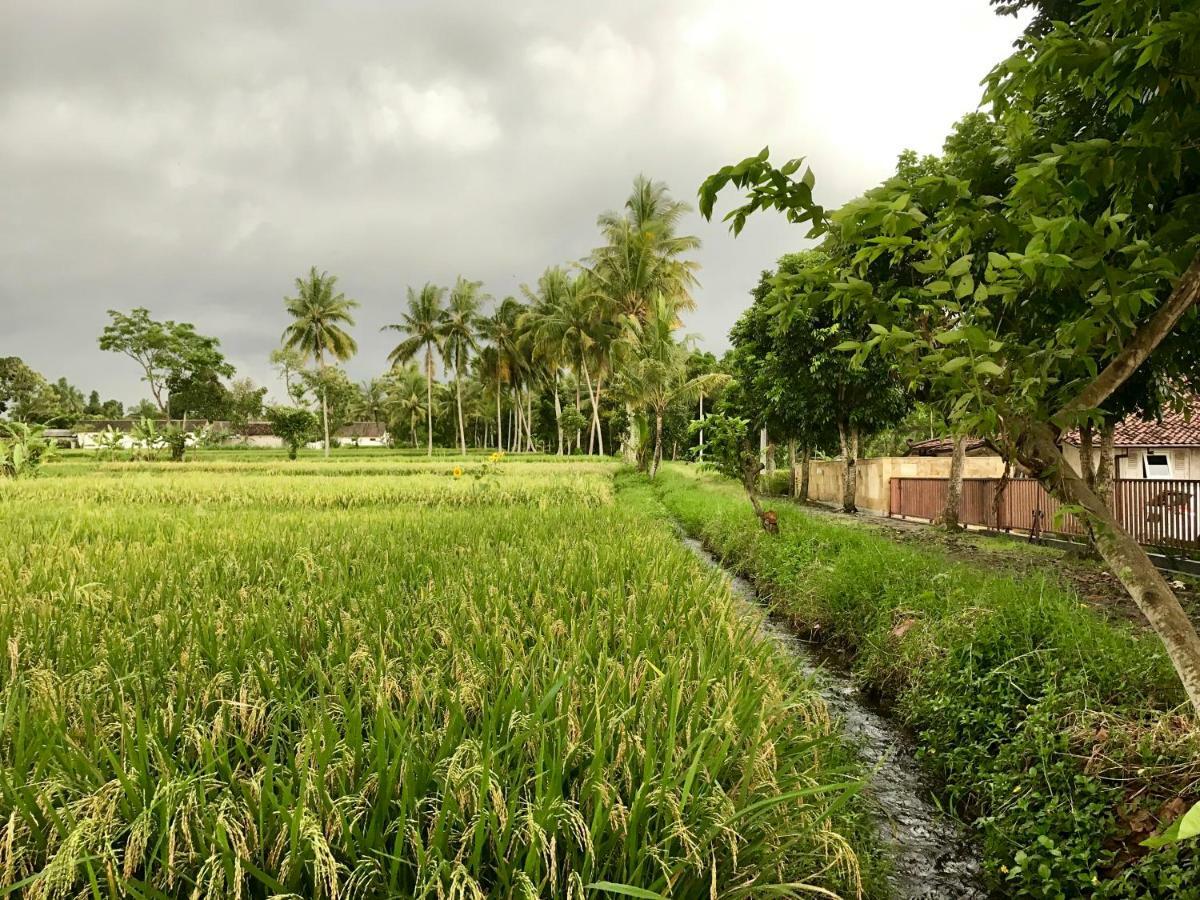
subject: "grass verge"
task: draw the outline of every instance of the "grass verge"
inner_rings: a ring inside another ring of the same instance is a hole
[[[743,492],[731,482],[674,465],[659,475],[656,492],[670,513],[732,569],[752,579],[769,602],[799,628],[845,651],[865,685],[890,702],[914,730],[925,762],[945,786],[946,799],[975,824],[983,842],[987,876],[999,895],[1018,897],[1200,897],[1200,860],[1192,845],[1145,852],[1139,842],[1197,799],[1200,774],[1200,734],[1187,713],[1176,678],[1155,638],[1103,619],[1053,578],[991,571],[953,560],[934,549],[899,545],[880,534],[811,514],[789,503],[775,503],[781,534],[771,538],[758,527]]]

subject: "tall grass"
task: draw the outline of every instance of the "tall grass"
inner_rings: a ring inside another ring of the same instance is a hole
[[[615,504],[610,480],[565,468],[560,477],[505,469],[488,492],[461,506],[456,492],[475,489],[446,475],[278,477],[227,472],[56,478],[10,486],[0,503],[0,682],[0,885],[25,896],[597,897],[634,887],[673,898],[827,892],[854,895],[864,888],[854,845],[865,845],[867,827],[853,797],[860,774],[810,687],[738,613],[725,587],[680,548],[642,488],[631,483]]]
[[[947,799],[981,830],[989,874],[998,893],[1013,897],[1170,896],[1200,897],[1200,860],[1191,846],[1147,853],[1139,842],[1180,810],[1180,799],[1196,799],[1200,778],[1200,731],[1186,716],[1183,693],[1163,650],[1151,633],[1104,620],[1048,569],[1039,575],[1021,575],[952,559],[932,547],[901,545],[873,529],[809,512],[786,501],[775,504],[781,535],[768,536],[758,527],[740,485],[692,470],[671,466],[658,477],[659,493],[670,512],[733,567],[754,580],[760,591],[799,628],[847,652],[864,684],[891,702],[916,730],[923,758],[944,783]]]

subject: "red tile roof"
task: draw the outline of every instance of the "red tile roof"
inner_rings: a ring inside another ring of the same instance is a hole
[[[1200,447],[1200,396],[1191,401],[1190,406],[1181,412],[1165,411],[1161,420],[1146,420],[1133,415],[1119,422],[1114,431],[1114,446],[1119,447]],[[1078,431],[1073,431],[1063,436],[1067,443],[1079,445]]]

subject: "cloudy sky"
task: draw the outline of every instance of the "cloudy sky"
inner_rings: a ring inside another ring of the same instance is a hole
[[[237,368],[280,393],[266,360],[286,322],[282,302],[296,276],[314,264],[339,276],[343,290],[361,303],[356,330],[361,352],[348,368],[356,379],[380,373],[393,336],[378,330],[398,318],[406,285],[477,277],[498,298],[533,280],[546,265],[582,258],[597,244],[596,213],[620,205],[638,171],[667,182],[677,195],[691,201],[703,176],[769,144],[777,157],[808,156],[824,203],[845,200],[888,174],[900,149],[936,151],[953,120],[978,105],[980,78],[1009,50],[1020,23],[992,15],[986,0],[669,0],[665,2],[293,2],[87,2],[2,0],[0,15],[0,356],[19,355],[40,371],[130,402],[146,394],[133,363],[96,347],[108,308],[149,307],[157,317],[187,320],[219,339]],[[752,221],[739,239],[694,215],[686,224],[703,241],[700,304],[687,328],[718,353],[760,270],[802,243],[800,230],[770,215]]]

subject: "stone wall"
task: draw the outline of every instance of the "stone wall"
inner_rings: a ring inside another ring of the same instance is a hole
[[[856,497],[856,504],[861,511],[887,515],[890,495],[890,478],[898,477],[949,478],[951,459],[947,457],[888,457],[859,459],[856,464],[858,471]],[[841,505],[845,464],[844,460],[814,460],[811,464],[809,496],[811,500]],[[998,456],[968,456],[965,461],[964,478],[1000,478],[1004,469],[1003,462]]]

